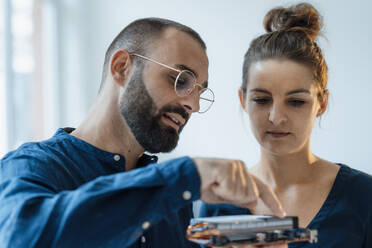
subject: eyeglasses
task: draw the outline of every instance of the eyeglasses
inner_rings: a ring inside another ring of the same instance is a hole
[[[195,74],[189,70],[180,70],[164,64],[142,55],[134,53],[131,53],[131,55],[150,61],[167,68],[179,73],[175,78],[174,85],[174,89],[176,93],[179,97],[185,97],[191,94],[197,86],[201,89],[199,92],[199,109],[198,113],[204,113],[208,111],[211,107],[215,100],[214,94],[212,90],[197,83]]]

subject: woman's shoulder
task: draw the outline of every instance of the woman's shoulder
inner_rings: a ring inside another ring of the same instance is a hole
[[[337,199],[338,205],[357,210],[361,216],[368,216],[372,207],[372,198],[370,197],[372,190],[372,176],[364,172],[357,169],[352,168],[347,165],[343,164],[338,164],[340,168],[337,178],[334,185],[333,194],[334,198]]]
[[[355,169],[345,164],[339,163],[338,164],[340,167],[340,177],[343,177],[345,182],[350,187],[352,187],[352,189],[359,189],[363,191],[372,192],[372,175],[357,169]]]
[[[325,176],[333,175],[334,179],[330,180],[340,185],[345,186],[354,189],[359,188],[363,188],[371,192],[372,188],[372,175],[357,169],[353,168],[347,164],[341,163],[335,163],[321,159],[324,170],[322,171]]]

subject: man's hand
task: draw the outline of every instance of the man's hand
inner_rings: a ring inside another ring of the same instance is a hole
[[[236,160],[215,159],[205,158],[192,158],[200,175],[201,181],[201,200],[210,203],[226,203],[236,205],[247,208],[251,208],[255,207],[259,198],[272,210],[273,214],[280,217],[284,217],[285,213],[281,205],[273,191],[269,187],[256,177],[250,174],[242,161]]]

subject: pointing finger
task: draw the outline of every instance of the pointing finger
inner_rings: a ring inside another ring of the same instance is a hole
[[[268,207],[272,210],[273,214],[279,217],[285,217],[286,215],[285,211],[283,209],[281,204],[276,196],[272,190],[258,178],[253,176],[257,186],[259,192],[259,196]]]

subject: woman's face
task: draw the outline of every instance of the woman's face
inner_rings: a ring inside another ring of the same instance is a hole
[[[252,63],[249,69],[246,100],[242,100],[242,92],[239,93],[242,105],[248,113],[250,118],[251,128],[255,136],[262,148],[274,154],[281,155],[297,152],[307,146],[309,142],[311,132],[315,118],[323,113],[326,107],[326,100],[324,104],[320,104],[318,96],[318,90],[314,81],[311,68],[299,63],[289,60],[282,60],[270,59]]]

